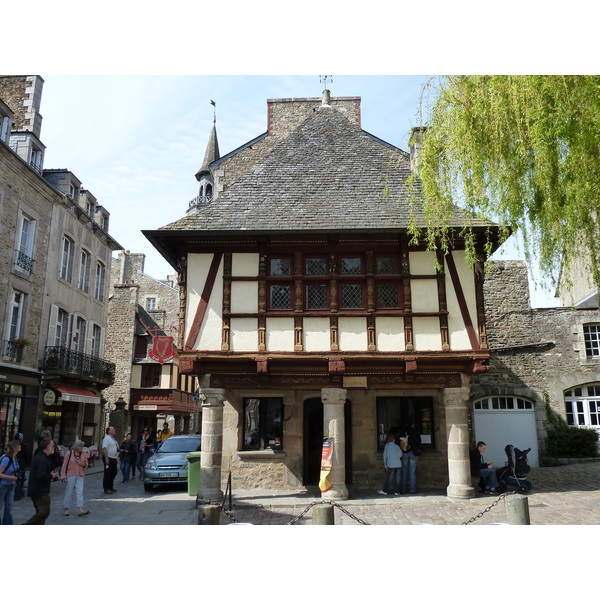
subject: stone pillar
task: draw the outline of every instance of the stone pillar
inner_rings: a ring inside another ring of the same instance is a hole
[[[320,391],[324,410],[323,436],[334,438],[334,442],[332,458],[332,469],[328,478],[333,487],[329,490],[322,493],[322,498],[333,499],[348,499],[348,491],[345,481],[345,425],[344,408],[346,400],[346,389],[325,388]]]
[[[474,497],[476,493],[471,483],[471,477],[469,453],[469,440],[467,404],[469,397],[469,387],[467,381],[463,381],[463,387],[444,389],[444,399],[448,448],[448,462],[449,484],[447,491],[447,497],[461,499]]]
[[[200,486],[197,499],[199,503],[216,502],[222,501],[223,497],[221,486],[222,447],[223,433],[223,406],[225,395],[225,389],[207,388],[202,390],[203,395],[202,406],[201,456],[200,465],[201,470],[200,477]]]

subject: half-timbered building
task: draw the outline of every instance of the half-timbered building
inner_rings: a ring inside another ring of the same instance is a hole
[[[202,497],[211,500],[221,497],[222,483],[230,472],[234,487],[296,489],[319,483],[323,438],[333,439],[332,465],[325,497],[346,498],[350,489],[381,486],[384,473],[381,454],[388,430],[414,423],[420,432],[422,452],[418,464],[418,486],[445,488],[450,497],[469,497],[474,494],[468,463],[468,404],[471,374],[487,370],[488,352],[483,299],[483,264],[468,267],[459,235],[449,253],[427,251],[425,243],[411,243],[410,223],[425,224],[417,186],[406,185],[416,161],[417,143],[407,153],[361,129],[360,97],[331,98],[326,90],[321,98],[268,100],[268,131],[221,157],[213,127],[203,165],[196,175],[201,189],[182,219],[144,234],[179,273],[181,296],[179,365],[183,373],[196,375],[202,392]],[[474,219],[457,208],[449,224],[458,230],[470,224],[479,244],[494,237],[495,225]]]

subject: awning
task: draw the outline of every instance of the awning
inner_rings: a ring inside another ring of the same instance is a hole
[[[51,387],[61,394],[63,401],[77,402],[82,403],[100,404],[100,397],[93,392],[89,390],[63,385],[59,385],[51,384]]]

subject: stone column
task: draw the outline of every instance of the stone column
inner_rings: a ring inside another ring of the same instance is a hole
[[[222,447],[223,435],[223,406],[225,395],[225,389],[206,388],[202,390],[203,397],[202,404],[201,456],[200,465],[201,470],[200,477],[200,487],[198,493],[198,503],[221,502],[223,498],[221,487]]]
[[[325,388],[320,391],[324,410],[323,436],[334,438],[332,461],[332,469],[328,478],[333,487],[329,490],[322,493],[322,498],[333,499],[348,499],[348,491],[345,481],[345,425],[344,408],[346,400],[346,389]]]
[[[469,454],[469,440],[467,403],[469,398],[469,391],[468,382],[463,382],[463,387],[444,389],[444,399],[448,448],[448,462],[449,484],[447,491],[447,497],[461,499],[475,497],[475,490],[471,483],[471,476]]]

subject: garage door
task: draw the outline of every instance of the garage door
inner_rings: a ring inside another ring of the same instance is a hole
[[[494,396],[481,399],[474,402],[474,429],[476,441],[484,441],[487,445],[485,456],[487,460],[494,462],[494,469],[505,465],[507,458],[504,449],[506,445],[510,444],[521,449],[531,448],[528,458],[531,467],[539,467],[539,461],[534,402],[526,399],[507,396]]]

